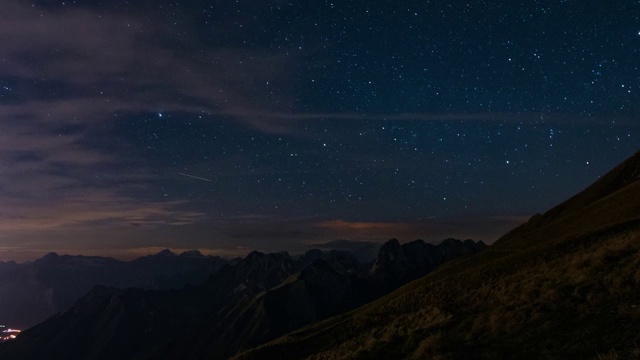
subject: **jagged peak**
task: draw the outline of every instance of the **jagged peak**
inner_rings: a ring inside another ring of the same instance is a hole
[[[265,256],[266,254],[257,250],[253,250],[245,257],[248,258],[257,258]]]
[[[175,252],[174,254],[170,249],[164,249],[156,254],[156,256],[176,256]]]
[[[483,243],[485,242],[481,240],[475,241],[471,239],[467,239],[463,241],[463,244],[467,246],[474,246],[483,248],[487,247],[486,243]]]
[[[193,250],[187,250],[181,253],[180,256],[183,257],[204,257],[204,256],[200,251],[196,249],[191,249]]]
[[[61,256],[55,252],[50,252],[48,253],[39,259],[35,261],[37,263],[54,261],[58,260]]]
[[[401,246],[399,240],[395,238],[393,238],[389,240],[382,245],[382,248],[396,248]],[[381,250],[382,252],[382,249]]]

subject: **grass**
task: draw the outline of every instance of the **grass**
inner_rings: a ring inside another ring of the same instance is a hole
[[[598,354],[596,359],[601,360],[640,360],[640,346],[639,348],[636,342],[633,346],[623,351],[618,352],[618,351],[612,349],[608,353],[604,354]]]
[[[583,193],[519,229],[514,230],[489,249],[470,258],[452,262],[380,299],[350,313],[318,323],[239,356],[238,359],[262,359],[269,358],[326,360],[331,359],[374,359],[378,358],[433,359],[484,359],[507,358],[530,359],[639,359],[640,351],[635,344],[640,340],[640,181],[624,181],[615,176],[627,173],[636,174],[640,158],[640,152],[628,166],[623,164]]]

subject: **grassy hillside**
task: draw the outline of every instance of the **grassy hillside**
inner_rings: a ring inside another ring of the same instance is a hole
[[[636,154],[582,193],[508,234],[488,250],[470,258],[450,263],[382,298],[350,313],[315,324],[239,356],[238,359],[368,359],[377,358],[490,359],[501,358],[542,359],[639,358],[640,332],[640,180],[640,154]]]

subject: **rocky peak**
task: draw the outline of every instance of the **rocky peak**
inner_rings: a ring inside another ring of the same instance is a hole
[[[41,258],[36,261],[37,262],[49,262],[54,261],[60,258],[60,257],[61,256],[54,252],[50,252]]]
[[[233,268],[233,282],[239,284],[250,284],[259,289],[267,289],[275,285],[295,272],[297,268],[295,261],[291,258],[287,252],[273,253],[266,254],[257,251],[253,251],[231,268]]]
[[[371,275],[381,274],[385,274],[405,281],[409,278],[415,278],[423,275],[431,271],[443,263],[452,259],[463,256],[472,255],[482,250],[487,246],[482,242],[475,242],[471,240],[463,241],[451,238],[443,240],[439,245],[428,244],[421,240],[416,240],[402,245],[395,239],[390,240],[382,246],[377,259],[370,271]]]
[[[195,257],[200,258],[204,257],[202,253],[198,250],[188,250],[183,252],[179,255],[182,257]]]
[[[380,248],[378,256],[371,270],[372,273],[387,272],[396,274],[400,274],[406,271],[408,267],[408,263],[403,249],[398,240],[394,238],[388,241]]]
[[[165,249],[156,254],[156,256],[161,257],[177,256],[176,255],[176,254],[172,252],[172,251],[168,249]]]

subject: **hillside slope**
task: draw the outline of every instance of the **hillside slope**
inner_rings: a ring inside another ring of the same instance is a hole
[[[637,344],[640,340],[640,152],[613,170],[593,185],[564,203],[509,233],[487,250],[472,257],[452,262],[374,302],[349,313],[317,323],[238,356],[237,359],[360,359],[385,358],[484,359],[507,358],[532,359],[559,359],[593,358],[613,352],[620,358],[638,358]]]
[[[29,360],[50,359],[78,360],[138,359],[226,359],[242,351],[257,346],[310,323],[357,307],[393,290],[411,280],[424,275],[446,261],[482,251],[486,246],[481,242],[447,239],[438,245],[428,244],[420,240],[401,245],[394,238],[381,247],[376,263],[360,264],[350,253],[311,251],[296,260],[286,253],[265,254],[255,251],[244,258],[225,265],[202,285],[169,291],[154,291],[138,289],[119,290],[105,287],[96,287],[68,310],[20,334],[17,339],[0,345],[0,358]]]

